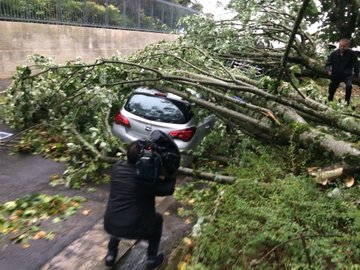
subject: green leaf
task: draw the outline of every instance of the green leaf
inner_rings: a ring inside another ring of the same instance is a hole
[[[14,201],[9,201],[5,203],[4,202],[3,206],[5,210],[10,211],[14,210],[17,206],[17,203]]]
[[[62,218],[58,217],[57,217],[53,219],[53,223],[58,223],[62,221]]]
[[[32,216],[36,214],[38,212],[34,209],[27,209],[23,212],[23,216]]]
[[[54,233],[52,232],[48,232],[45,237],[46,240],[53,240],[55,237]]]

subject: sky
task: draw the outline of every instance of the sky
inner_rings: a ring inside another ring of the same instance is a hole
[[[229,11],[225,11],[224,6],[230,1],[228,0],[195,0],[199,3],[203,5],[203,11],[206,15],[206,13],[210,13],[214,14],[214,18],[216,19],[220,19],[220,18],[224,19],[229,18],[230,15],[231,17],[231,12]]]

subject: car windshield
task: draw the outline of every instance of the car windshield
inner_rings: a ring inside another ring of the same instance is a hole
[[[125,109],[130,112],[134,114],[142,117],[146,119],[155,121],[171,123],[184,124],[188,122],[193,116],[189,103],[165,98],[167,97],[156,96],[137,93],[131,96],[125,105]]]

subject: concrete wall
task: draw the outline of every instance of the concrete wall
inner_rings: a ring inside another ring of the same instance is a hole
[[[98,28],[58,25],[28,23],[0,21],[0,80],[8,81],[16,70],[16,66],[26,64],[26,56],[36,53],[54,58],[54,62],[59,64],[63,63],[67,60],[73,59],[79,56],[86,62],[91,62],[97,58],[102,57],[106,58],[117,54],[128,55],[138,50],[143,48],[147,45],[161,40],[172,41],[176,40],[179,36],[175,35],[157,33],[121,30]]]

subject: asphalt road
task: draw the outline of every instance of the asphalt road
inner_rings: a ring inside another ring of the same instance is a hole
[[[65,168],[64,164],[45,159],[37,155],[24,154],[10,155],[9,149],[0,148],[0,203],[2,203],[19,198],[27,194],[39,193],[52,194],[62,194],[68,196],[80,195],[88,199],[82,206],[82,209],[91,209],[90,214],[86,216],[83,215],[81,210],[67,220],[56,224],[49,221],[41,223],[41,229],[48,232],[52,231],[56,237],[52,240],[30,240],[30,247],[25,249],[21,245],[12,242],[9,235],[0,235],[0,269],[9,270],[37,270],[58,253],[88,230],[93,227],[95,223],[102,219],[105,205],[108,194],[108,185],[95,186],[96,192],[87,192],[87,189],[79,190],[72,190],[62,187],[52,187],[48,184],[51,175],[56,174],[61,174]],[[12,130],[0,125],[0,131],[12,132]]]
[[[52,174],[61,174],[65,169],[65,164],[42,158],[40,155],[22,154],[10,155],[10,150],[0,146],[0,204],[12,200],[16,199],[28,194],[43,193],[51,195],[56,194],[62,194],[68,196],[73,196],[77,195],[85,197],[87,200],[77,212],[67,220],[57,223],[53,223],[49,220],[41,223],[41,230],[48,232],[52,231],[55,237],[51,240],[38,239],[29,241],[30,245],[26,250],[19,244],[13,243],[10,235],[0,235],[0,270],[67,270],[71,269],[86,270],[94,270],[105,269],[103,258],[106,253],[106,249],[108,238],[102,227],[102,220],[108,196],[108,185],[102,185],[92,186],[96,192],[88,192],[88,188],[76,190],[66,188],[61,186],[53,187],[49,186],[49,180]],[[178,203],[170,196],[160,200],[157,209],[161,214],[165,212],[163,233],[161,249],[169,256],[173,248],[190,229],[191,225],[185,223],[177,214]],[[120,270],[136,270],[144,269],[147,244],[143,241],[139,241],[133,246],[129,246],[124,242],[119,248],[123,251],[123,255],[112,269]],[[14,131],[0,124],[0,131],[13,133]],[[90,210],[90,215],[82,215],[82,209]],[[182,183],[185,179],[181,179],[178,184]]]

